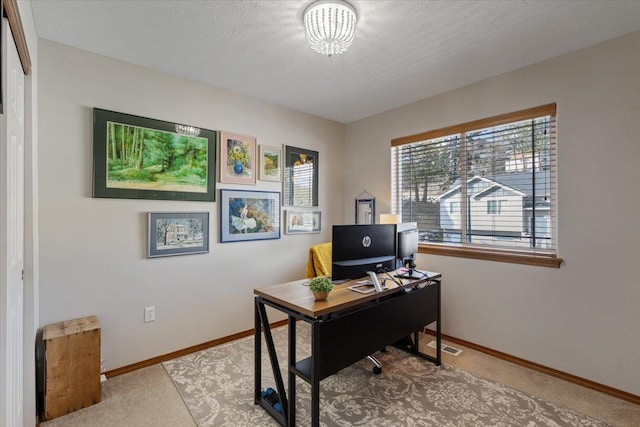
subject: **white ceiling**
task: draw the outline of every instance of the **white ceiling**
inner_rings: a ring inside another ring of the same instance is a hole
[[[346,53],[328,58],[309,49],[303,34],[302,13],[312,0],[177,1],[32,0],[32,8],[39,37],[221,88],[340,122],[347,123],[630,32],[640,29],[640,1],[420,1],[373,1],[353,0],[358,16],[356,40]]]

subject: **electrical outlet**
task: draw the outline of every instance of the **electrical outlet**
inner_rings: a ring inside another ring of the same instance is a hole
[[[150,306],[152,307],[146,307],[144,310],[144,322],[150,322],[155,321],[155,306]]]
[[[101,358],[100,361],[101,362],[100,367],[100,373],[101,371],[100,378],[100,382],[105,382],[107,379],[105,374],[107,370],[106,366],[107,366],[106,360],[105,360]]]

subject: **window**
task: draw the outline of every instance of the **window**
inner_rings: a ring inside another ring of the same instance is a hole
[[[487,214],[497,215],[502,213],[502,206],[503,200],[487,200]]]
[[[403,222],[417,222],[420,232],[421,252],[434,253],[558,267],[561,261],[556,255],[555,218],[556,213],[555,104],[544,106],[391,140],[392,174],[392,211],[401,215]]]

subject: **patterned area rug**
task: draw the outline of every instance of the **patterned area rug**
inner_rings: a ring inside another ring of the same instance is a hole
[[[326,426],[519,426],[606,426],[607,424],[538,398],[445,365],[437,367],[431,363],[388,346],[388,352],[375,354],[383,365],[383,374],[373,375],[371,363],[365,359],[321,381],[321,425]],[[202,427],[209,426],[250,427],[273,426],[278,425],[263,409],[253,403],[253,385],[254,341],[252,336],[162,363],[174,382],[198,425]],[[307,383],[298,378],[297,397],[297,425],[310,426],[310,389]],[[286,387],[286,326],[272,330]],[[309,349],[303,347],[310,339],[310,332],[306,324],[298,324],[298,357],[303,358],[309,355]],[[262,380],[263,388],[275,387],[263,341],[263,365]]]

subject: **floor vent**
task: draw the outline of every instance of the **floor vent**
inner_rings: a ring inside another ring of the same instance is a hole
[[[444,352],[457,356],[462,353],[462,350],[456,348],[445,344],[441,344],[441,350]],[[436,341],[432,340],[427,345],[432,348],[436,349]]]

